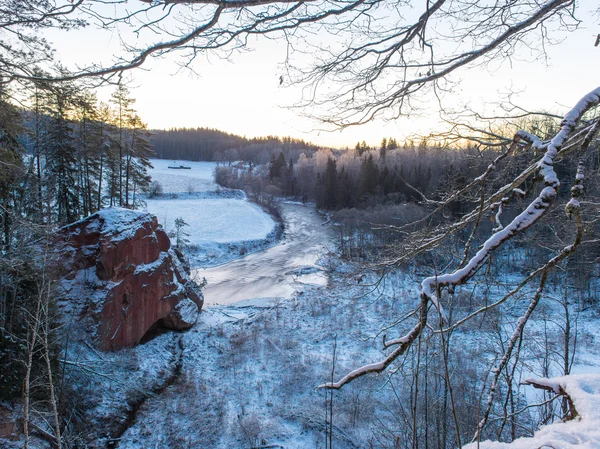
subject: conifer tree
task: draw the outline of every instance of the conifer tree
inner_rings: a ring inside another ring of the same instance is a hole
[[[79,218],[79,187],[77,183],[77,175],[74,139],[68,116],[72,106],[74,88],[70,85],[54,86],[48,94],[48,107],[51,119],[48,135],[46,162],[48,171],[49,190],[48,195],[48,205],[59,224],[64,224],[72,222]]]
[[[337,205],[337,197],[338,193],[337,188],[338,177],[337,170],[337,165],[335,159],[329,157],[327,161],[326,168],[324,174],[323,186],[324,190],[323,195],[324,196],[323,207],[326,209],[335,209]]]
[[[286,169],[286,163],[284,154],[281,151],[276,159],[273,153],[271,157],[269,168],[269,179],[274,180],[281,177],[282,171]]]
[[[95,210],[100,210],[104,204],[103,200],[104,198],[103,192],[107,183],[110,187],[110,182],[104,183],[105,176],[110,180],[110,172],[107,167],[109,161],[115,159],[113,156],[117,152],[112,113],[108,104],[101,102],[97,109],[97,120],[92,123],[92,128],[91,132],[97,149],[97,159],[98,181],[96,191],[93,195],[93,199],[96,203]]]
[[[18,199],[21,195],[19,186],[24,170],[22,148],[18,141],[18,135],[21,130],[21,119],[18,109],[6,100],[8,96],[5,90],[0,86],[0,224],[2,228],[0,240],[0,255],[9,253],[12,245],[13,215],[18,207]]]
[[[383,138],[380,148],[380,155],[382,159],[385,159],[386,153],[388,149],[388,143],[386,138]]]
[[[84,92],[75,98],[75,121],[76,127],[75,144],[77,151],[77,158],[78,180],[79,180],[82,210],[83,215],[86,216],[97,210],[97,201],[94,201],[93,197],[96,191],[99,177],[99,163],[98,159],[100,152],[101,143],[99,137],[94,128],[98,120],[96,102],[96,96],[89,92]]]
[[[136,101],[130,95],[129,89],[122,84],[119,84],[116,91],[113,93],[110,101],[114,104],[116,109],[115,120],[115,125],[117,128],[117,136],[118,150],[117,171],[113,170],[112,176],[115,178],[112,181],[113,185],[113,189],[117,189],[118,195],[117,204],[121,206],[124,204],[124,178],[125,162],[127,139],[127,128],[133,113],[131,106]],[[111,205],[113,199],[111,195]]]
[[[33,92],[29,99],[32,103],[31,112],[31,118],[26,130],[27,135],[31,140],[31,145],[30,149],[32,154],[30,161],[26,183],[27,185],[26,192],[28,196],[25,206],[27,209],[27,216],[33,221],[39,224],[49,221],[49,217],[44,214],[44,201],[45,179],[44,172],[42,168],[45,163],[47,135],[50,118],[46,106],[46,98],[49,87],[46,83],[40,82],[35,82],[32,87]]]
[[[378,170],[376,165],[372,154],[370,154],[364,158],[361,166],[360,177],[360,188],[361,196],[370,195],[374,194],[377,186]]]
[[[140,189],[144,190],[150,185],[150,177],[146,171],[152,167],[150,160],[154,153],[149,141],[150,134],[145,123],[143,123],[140,117],[134,113],[129,122],[129,126],[130,142],[126,144],[125,169],[125,202],[124,207],[136,207],[136,194]]]

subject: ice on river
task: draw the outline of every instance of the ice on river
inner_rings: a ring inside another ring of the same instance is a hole
[[[204,292],[207,305],[236,303],[240,301],[289,298],[304,284],[323,285],[327,283],[327,275],[318,264],[318,259],[330,249],[333,241],[331,232],[328,227],[323,226],[323,219],[312,207],[294,204],[282,204],[282,213],[285,223],[285,238],[282,243],[268,249],[217,267],[194,270],[192,274],[197,279],[206,278],[208,282]]]

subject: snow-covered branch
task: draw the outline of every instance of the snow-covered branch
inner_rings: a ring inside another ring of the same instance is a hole
[[[568,418],[577,418],[544,426],[529,437],[519,438],[509,443],[486,441],[476,442],[466,445],[463,449],[520,449],[543,448],[561,448],[565,449],[578,448],[593,448],[600,447],[600,375],[593,374],[585,375],[572,375],[549,379],[541,378],[530,378],[525,380],[525,384],[549,391],[567,398],[570,410]]]

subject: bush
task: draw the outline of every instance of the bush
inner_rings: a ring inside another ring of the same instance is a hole
[[[162,184],[157,181],[152,181],[148,187],[146,192],[149,199],[157,196],[161,196],[163,193],[163,188]]]

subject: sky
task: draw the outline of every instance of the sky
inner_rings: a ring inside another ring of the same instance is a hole
[[[415,114],[391,122],[375,121],[360,127],[352,127],[339,132],[317,131],[320,125],[301,116],[298,110],[287,107],[298,103],[301,94],[298,86],[279,83],[280,76],[285,75],[283,64],[286,57],[286,45],[282,41],[258,39],[249,42],[251,51],[235,54],[226,60],[213,55],[201,55],[193,65],[194,73],[180,69],[174,56],[148,62],[143,69],[130,72],[129,86],[136,100],[135,109],[151,129],[178,127],[209,127],[249,137],[268,135],[286,135],[311,141],[319,145],[341,148],[350,147],[363,140],[372,145],[378,144],[384,136],[402,139],[417,134],[426,134],[441,127],[434,108],[425,107],[421,117]],[[520,53],[520,59],[500,60],[484,68],[478,67],[462,70],[452,76],[453,81],[461,81],[446,102],[459,108],[462,103],[472,106],[485,113],[492,113],[490,104],[510,88],[521,93],[516,97],[519,104],[535,110],[548,109],[561,115],[581,97],[600,83],[600,48],[593,45],[600,28],[599,19],[583,12],[593,9],[593,0],[584,0],[578,17],[583,20],[579,30],[554,35],[561,43],[547,48],[547,59],[534,61],[530,55]],[[80,31],[50,34],[49,38],[57,47],[57,58],[69,64],[88,60],[107,61],[119,48],[119,35],[115,31],[108,33],[88,28]],[[111,88],[99,91],[100,99],[108,99]]]

